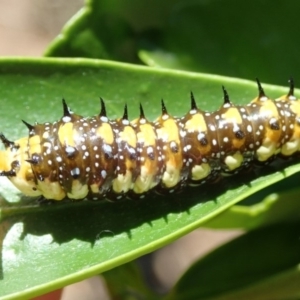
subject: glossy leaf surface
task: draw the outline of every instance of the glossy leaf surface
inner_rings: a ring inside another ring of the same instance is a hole
[[[264,173],[257,173],[247,176],[237,176],[228,179],[217,185],[210,185],[188,190],[184,193],[167,197],[150,196],[141,202],[127,201],[118,203],[96,202],[65,203],[59,205],[37,206],[33,199],[27,199],[11,188],[6,181],[1,181],[1,225],[0,296],[4,299],[25,298],[44,293],[102,272],[141,256],[167,244],[192,230],[244,198],[269,185],[285,178],[299,171],[299,165],[282,162],[267,169]],[[184,72],[153,69],[109,62],[81,59],[8,59],[0,61],[0,81],[1,85],[0,98],[1,108],[0,112],[1,130],[10,140],[28,135],[27,130],[19,120],[24,119],[30,123],[58,120],[62,116],[61,98],[64,97],[72,110],[85,116],[99,114],[99,95],[105,99],[109,116],[113,118],[122,114],[124,102],[128,104],[131,118],[138,117],[138,104],[142,102],[147,117],[152,120],[160,114],[160,100],[163,96],[170,113],[182,116],[190,107],[189,92],[193,90],[200,108],[210,110],[217,109],[222,102],[221,85],[225,85],[229,92],[234,103],[248,103],[257,93],[256,83],[231,78]],[[286,93],[287,88],[265,85],[266,92],[273,97]],[[34,270],[34,276],[29,276]]]
[[[86,6],[71,20],[67,24],[60,34],[51,44],[46,52],[46,56],[67,57],[80,57],[99,58],[137,63],[141,62],[153,66],[225,75],[251,79],[259,76],[264,82],[282,84],[284,77],[293,75],[296,79],[300,78],[300,62],[298,52],[299,45],[298,32],[298,12],[300,8],[300,1],[270,0],[263,1],[257,0],[247,1],[231,0],[227,1],[211,0],[207,1],[199,0],[184,1],[180,0],[155,1],[137,0],[91,0],[86,2]]]
[[[175,286],[173,290],[166,299],[186,300],[193,299],[211,299],[215,300],[236,299],[264,299],[268,300],[293,299],[297,299],[300,292],[299,280],[300,278],[299,266],[300,260],[300,247],[299,238],[300,226],[299,219],[297,222],[288,224],[282,223],[250,232],[230,242],[210,253],[196,263],[186,272]]]

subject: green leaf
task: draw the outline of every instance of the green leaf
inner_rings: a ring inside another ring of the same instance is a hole
[[[292,222],[300,219],[300,190],[296,189],[288,192],[278,194],[272,193],[260,202],[249,206],[241,205],[235,205],[204,224],[205,227],[212,228],[226,229],[239,228],[247,229],[247,230],[276,223],[287,221]],[[291,177],[282,181],[287,183]],[[276,186],[276,190],[278,190],[278,183]],[[297,179],[296,175],[294,178]]]
[[[145,50],[140,50],[138,53],[139,58],[147,65],[153,67],[161,68],[178,69],[183,69],[181,70],[188,69],[182,63],[176,54],[158,49],[153,50],[149,50],[143,49]]]
[[[149,40],[148,45],[140,48],[139,57],[145,63],[155,66],[225,75],[251,79],[257,76],[265,81],[278,84],[282,83],[282,74],[287,72],[300,79],[298,54],[296,49],[299,42],[292,37],[297,36],[297,12],[300,8],[300,2],[294,2],[287,5],[284,0],[266,1],[255,0],[251,1],[230,0],[225,2],[221,2],[217,0],[203,1],[191,0],[174,6],[170,11],[166,25],[160,32],[160,38],[154,45]],[[280,22],[284,17],[289,22]]]
[[[54,56],[102,58],[130,62],[139,63],[138,57],[145,63],[149,65],[232,76],[251,79],[257,76],[268,82],[282,84],[284,77],[291,74],[296,78],[300,78],[298,51],[299,46],[298,35],[298,12],[300,8],[300,2],[294,1],[287,4],[285,0],[249,1],[230,0],[223,3],[217,0],[204,1],[200,0],[178,1],[170,0],[166,1],[118,0],[95,0],[87,2],[86,6],[66,24],[60,35],[53,41],[46,52],[46,56]]]
[[[103,273],[102,275],[106,281],[106,285],[110,295],[111,299],[118,299],[127,300],[138,299],[142,298],[147,300],[154,299],[158,300],[159,296],[153,293],[149,288],[144,281],[144,277],[136,261],[134,261],[123,265]]]
[[[288,224],[283,223],[251,232],[224,245],[197,262],[184,274],[166,299],[186,300],[203,299],[219,300],[224,299],[263,299],[267,300],[282,299],[298,299],[300,292],[300,287],[299,283],[300,275],[299,265],[300,261],[300,253],[299,232],[300,224],[298,220],[298,223]]]
[[[116,0],[86,1],[85,7],[78,12],[65,26],[62,31],[49,46],[45,53],[45,56],[67,57],[79,57],[98,58],[123,61],[135,63],[140,63],[137,54],[139,41],[142,32],[155,27],[161,27],[162,20],[164,20],[165,10],[174,0],[145,2],[138,0],[122,1]],[[151,17],[156,14],[155,18]]]
[[[155,250],[186,234],[249,195],[269,185],[299,172],[300,165],[284,163],[280,166],[273,165],[264,173],[247,177],[238,176],[224,180],[222,184],[205,186],[193,189],[187,189],[185,193],[168,197],[149,196],[143,201],[124,201],[119,203],[97,202],[85,202],[38,206],[30,199],[23,197],[5,182],[1,184],[0,194],[2,198],[0,213],[1,254],[0,269],[0,298],[7,299],[27,298],[44,293],[108,270]],[[133,118],[138,116],[139,102],[143,103],[146,116],[152,120],[160,114],[160,100],[162,96],[171,114],[182,115],[190,108],[189,92],[193,90],[200,108],[212,110],[218,108],[222,101],[221,84],[226,86],[234,103],[246,103],[257,94],[257,88],[253,82],[217,76],[159,69],[102,61],[82,59],[0,59],[0,79],[1,85],[0,98],[1,108],[0,112],[1,130],[11,140],[28,135],[27,129],[21,124],[20,118],[32,123],[58,120],[62,114],[61,100],[63,96],[75,112],[85,116],[98,114],[100,109],[98,97],[102,96],[106,102],[108,115],[113,118],[122,114],[122,107],[126,102],[129,106],[129,114]],[[265,85],[266,92],[274,97],[285,93],[288,89]],[[34,270],[34,277],[28,275]]]

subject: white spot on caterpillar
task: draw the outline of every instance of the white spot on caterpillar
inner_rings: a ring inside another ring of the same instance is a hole
[[[49,132],[44,132],[42,136],[44,139],[48,139],[49,137]]]
[[[107,175],[107,172],[104,170],[101,171],[101,176],[105,179]]]
[[[205,134],[201,132],[200,132],[197,137],[198,141],[201,141],[205,136]]]
[[[100,120],[105,123],[108,122],[108,118],[104,116],[102,116],[101,115]]]
[[[80,170],[78,167],[73,169],[70,171],[71,176],[76,176],[80,175]]]
[[[71,146],[67,146],[65,149],[66,153],[70,156],[74,154],[76,150],[75,148]]]
[[[103,148],[104,152],[108,153],[112,153],[112,147],[111,146],[107,144],[103,144]]]
[[[152,153],[153,153],[153,147],[149,146],[148,148],[147,146],[147,153],[148,155]],[[175,143],[175,147],[176,145],[176,143],[175,142],[171,142],[171,143]]]
[[[179,131],[181,138],[182,136],[182,138],[186,136],[186,134],[187,134],[185,130],[180,130],[180,133]]]
[[[66,123],[70,122],[71,121],[71,117],[69,116],[64,116],[62,119],[63,122]]]

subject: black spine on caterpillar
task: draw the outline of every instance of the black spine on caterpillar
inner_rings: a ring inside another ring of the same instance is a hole
[[[300,150],[300,103],[293,95],[294,85],[291,79],[289,93],[275,101],[267,98],[258,80],[259,96],[247,105],[234,105],[230,100],[227,92],[223,86],[224,102],[220,109],[214,112],[206,112],[198,109],[195,99],[191,92],[191,110],[182,118],[173,117],[169,113],[162,99],[162,115],[153,122],[148,121],[140,104],[140,117],[130,123],[126,105],[121,119],[111,120],[107,117],[104,101],[100,99],[101,108],[99,115],[89,118],[73,114],[63,99],[63,117],[57,122],[31,125],[23,120],[29,131],[29,136],[14,142],[10,141],[1,133],[0,137],[6,149],[0,153],[0,176],[7,176],[23,193],[33,196],[41,195],[48,199],[61,200],[65,198],[80,199],[87,197],[95,199],[120,199],[126,196],[140,198],[152,189],[159,193],[173,192],[188,184],[199,184],[215,176],[225,173],[235,172],[254,162],[264,162],[278,154],[289,156]]]

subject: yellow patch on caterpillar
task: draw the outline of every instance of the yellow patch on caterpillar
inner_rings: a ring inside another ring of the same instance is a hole
[[[243,161],[243,155],[238,151],[232,155],[227,155],[224,161],[230,171],[234,170],[240,167]]]
[[[37,181],[37,188],[43,196],[44,197],[47,199],[56,200],[62,200],[66,197],[66,193],[62,189],[60,183],[56,181],[53,182],[51,181],[47,178],[45,178],[44,181]]]
[[[165,142],[175,141],[178,145],[179,143],[179,137],[178,128],[177,124],[175,120],[171,118],[161,122],[161,127],[156,130],[157,133],[157,137]]]
[[[132,183],[132,172],[128,170],[125,171],[127,172],[123,175],[124,174],[118,174],[116,178],[113,180],[112,184],[112,188],[115,193],[124,193],[128,192],[129,189],[131,189]]]
[[[189,120],[187,120],[183,129],[184,130],[180,132],[184,134],[183,139],[186,135],[189,136],[194,134],[192,133],[194,133],[200,143],[198,143],[198,147],[200,152],[202,156],[205,156],[210,154],[212,150],[212,140],[215,140],[209,135],[212,131],[208,129],[206,121],[203,114],[199,111],[197,114],[191,115]],[[208,139],[208,143],[201,144],[200,140],[204,137]],[[193,139],[193,137],[190,138]]]
[[[263,141],[263,143],[256,151],[256,155],[258,160],[261,161],[265,161],[271,157],[271,156],[275,154],[276,150],[276,143],[271,140],[267,138]]]
[[[28,143],[30,150],[31,153],[41,153],[41,140],[39,135],[35,135],[33,136],[28,139]]]
[[[243,144],[244,146],[246,141],[245,137],[241,139],[239,139],[235,137],[230,140],[232,145],[234,149],[238,149],[242,148]]]
[[[291,103],[290,108],[292,112],[296,114],[297,117],[300,117],[300,102],[298,101],[294,101],[292,102]]]
[[[137,140],[136,135],[134,129],[130,126],[125,126],[123,130],[119,133],[119,137],[130,146],[134,148],[136,147]]]
[[[156,135],[152,125],[150,124],[142,124],[139,126],[140,132],[137,133],[137,141],[145,146],[155,146],[156,142]]]
[[[300,149],[300,139],[291,139],[291,140],[287,142],[283,145],[281,149],[281,153],[286,156],[290,156],[291,155]]]
[[[205,178],[210,174],[211,170],[211,168],[209,164],[207,163],[203,163],[200,165],[196,165],[192,168],[191,173],[191,179],[197,181]]]
[[[265,131],[265,139],[264,139],[263,143],[264,145],[265,141],[266,140],[267,145],[269,140],[273,142],[276,145],[281,140],[282,136],[282,132],[281,128],[278,130],[274,130],[270,128],[267,127]]]
[[[299,121],[300,117],[300,101],[292,101],[290,107],[292,112],[296,115],[295,117],[295,121],[293,125],[293,135],[291,140],[295,140],[300,139],[300,125],[297,120],[298,119]]]
[[[140,175],[137,178],[135,182],[133,187],[133,191],[138,194],[142,194],[142,193],[146,192],[157,185],[157,181],[156,183],[153,179],[154,178],[154,174],[152,174],[146,166],[142,166],[141,169]]]
[[[268,124],[265,129],[265,136],[262,147],[266,147],[267,149],[271,150],[270,153],[274,154],[272,147],[270,143],[275,143],[275,149],[277,144],[282,138],[282,130],[280,122],[280,118],[275,102],[271,100],[266,100],[261,107],[259,112],[260,118],[264,118]],[[274,129],[272,128],[272,124],[277,124],[278,128]],[[262,148],[261,151],[266,154],[268,152],[267,150]]]
[[[73,123],[69,122],[70,123],[65,123],[60,126],[58,130],[58,138],[61,145],[66,145],[74,147],[76,146],[75,143],[73,128]]]
[[[188,131],[189,132],[195,132],[195,131],[199,132],[203,132],[207,133],[207,127],[206,122],[202,113],[197,113],[191,116],[191,117],[185,124],[184,130]]]
[[[176,185],[180,180],[180,173],[183,165],[182,158],[182,153],[180,144],[181,142],[179,138],[179,132],[178,125],[175,119],[169,118],[165,120],[162,118],[160,119],[161,127],[157,129],[157,137],[162,140],[165,144],[163,147],[163,154],[165,157],[164,159],[166,168],[162,176],[162,183],[166,188],[170,188]],[[171,145],[173,145],[173,143],[176,150],[173,150]]]
[[[92,184],[90,185],[90,189],[93,194],[98,194],[99,192],[99,185],[94,183],[95,184]]]
[[[11,153],[10,148],[9,150],[1,151],[0,152],[0,171],[9,171],[11,168],[10,163],[11,161],[10,156],[11,158]]]
[[[11,182],[24,194],[28,196],[32,196],[34,197],[42,195],[41,191],[37,190],[37,187],[34,181],[34,177],[32,171],[30,163],[26,162],[28,156],[26,150],[27,148],[28,138],[21,138],[14,143],[20,147],[16,150],[12,152],[10,148],[8,148],[4,151],[0,151],[0,171],[10,171],[12,167],[12,162],[17,161],[19,164],[14,166],[14,171],[16,172],[16,176],[12,176],[8,177]]]
[[[174,187],[180,180],[180,173],[179,169],[174,166],[175,165],[167,164],[166,169],[166,170],[163,175],[162,180],[163,185],[168,188]]]
[[[23,194],[27,196],[36,197],[42,195],[42,191],[38,190],[34,181],[30,181],[28,180],[19,173],[18,172],[18,176],[14,177],[9,177],[10,181],[14,184],[16,188],[20,190]]]
[[[238,109],[234,107],[230,107],[226,112],[221,115],[221,117],[227,121],[229,123],[233,123],[242,124],[242,118],[240,113]]]
[[[67,193],[68,198],[76,200],[79,200],[84,198],[88,195],[89,189],[88,191],[88,186],[87,184],[83,184],[78,180],[73,180],[71,190],[72,191]]]
[[[114,134],[111,125],[108,123],[103,123],[97,128],[96,132],[96,136],[97,136],[103,139],[104,143],[111,145],[113,144],[114,140]]]
[[[278,119],[279,117],[278,110],[274,101],[270,99],[266,100],[268,101],[263,102],[263,103],[260,108],[259,112],[260,118],[265,118],[267,119],[274,118]]]

